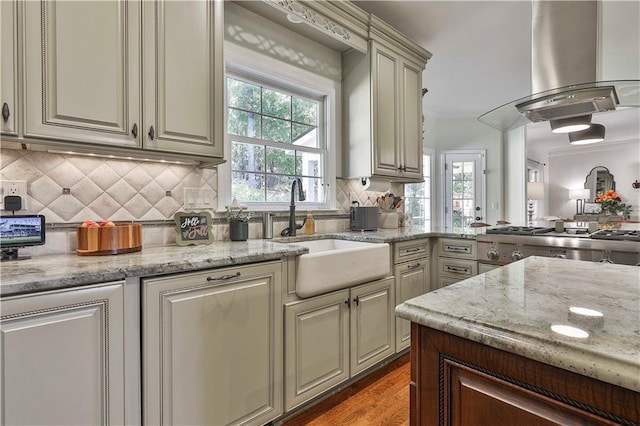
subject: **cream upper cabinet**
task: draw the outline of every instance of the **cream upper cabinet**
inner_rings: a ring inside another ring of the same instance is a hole
[[[140,126],[140,3],[136,1],[28,1],[24,3],[24,92],[25,102],[24,133],[25,137],[70,141],[91,144],[137,147],[141,145],[135,134]]]
[[[421,83],[422,69],[418,64],[414,64],[380,44],[373,42],[371,46],[372,56],[373,128],[374,159],[373,164],[374,175],[385,175],[407,179],[422,180],[422,136]]]
[[[0,321],[1,345],[0,353],[1,407],[3,425],[70,425],[125,424],[124,355],[124,284],[119,282],[73,290],[67,290],[10,297],[0,300],[1,314]]]
[[[17,29],[18,11],[19,3],[16,1],[9,0],[0,2],[0,37],[1,56],[0,73],[0,110],[1,114],[0,129],[0,134],[5,135],[17,135],[17,127],[16,114],[18,110],[18,93],[17,89],[18,57]]]
[[[143,147],[147,149],[223,157],[224,116],[224,85],[222,47],[223,39],[223,1],[166,1],[143,1],[144,101],[144,116]]]
[[[282,344],[281,262],[271,262],[262,264],[212,270],[144,280],[143,285],[143,405],[145,425],[254,425],[267,423],[282,414]]]
[[[366,55],[353,50],[343,54],[343,104],[344,176],[352,178],[374,176],[386,178],[392,181],[409,182],[422,181],[422,71],[431,54],[373,16],[371,18],[369,50]]]

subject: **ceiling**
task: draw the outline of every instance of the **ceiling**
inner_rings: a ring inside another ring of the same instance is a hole
[[[530,94],[531,78],[531,1],[406,1],[402,0],[372,1],[355,0],[354,4],[388,22],[434,55],[425,68],[423,79],[424,85],[429,91],[425,96],[424,105],[425,112],[438,118],[477,117],[495,108]],[[607,127],[607,142],[637,140],[640,133],[640,115],[636,109],[597,114],[592,120]],[[548,122],[527,125],[527,144],[539,151],[547,153],[568,148],[579,149],[568,144],[567,136],[552,134]]]

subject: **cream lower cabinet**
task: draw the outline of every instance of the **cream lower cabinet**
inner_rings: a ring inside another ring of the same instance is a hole
[[[285,305],[285,407],[287,411],[336,386],[386,358],[394,353],[394,277],[390,277],[378,281],[304,300],[289,303]]]
[[[394,257],[395,295],[395,302],[396,306],[407,300],[425,293],[430,290],[430,243],[429,239],[417,239],[394,243],[393,249]],[[395,336],[396,352],[399,352],[410,346],[411,329],[409,321],[399,318],[395,318],[396,326]]]
[[[429,263],[429,258],[422,258],[395,266],[394,271],[396,278],[396,305],[405,301],[423,294],[429,291],[429,276],[430,272]],[[396,318],[396,351],[398,352],[410,346],[411,330],[411,325],[410,321],[400,318]]]
[[[438,242],[437,277],[436,281],[436,286],[431,289],[441,288],[474,276],[478,274],[477,255],[477,244],[475,240],[465,239],[441,238]]]
[[[205,271],[143,280],[143,396],[144,423],[150,425],[257,425],[266,423],[282,414],[282,335],[281,262],[268,263]]]
[[[10,297],[0,300],[0,329],[2,340],[0,355],[2,425],[45,425],[61,424],[70,425],[125,424],[124,355],[123,283],[117,282],[75,290],[65,290]]]

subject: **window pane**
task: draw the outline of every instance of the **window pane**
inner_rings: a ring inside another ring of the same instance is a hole
[[[307,176],[320,177],[322,168],[321,155],[317,153],[297,152],[296,160],[296,170],[297,174],[303,176]]]
[[[321,202],[323,199],[323,192],[322,179],[312,178],[302,178],[303,187],[306,192],[306,202]]]
[[[291,141],[291,131],[290,122],[284,120],[272,118],[264,116],[263,125],[263,138],[266,140],[288,143],[292,142]]]
[[[238,201],[265,201],[264,186],[264,180],[265,178],[263,174],[242,172],[232,172],[232,195],[237,198]]]
[[[286,202],[290,201],[290,193],[292,181],[291,177],[275,175],[267,176],[267,201],[272,202]]]
[[[311,147],[317,147],[317,132],[315,127],[310,126],[301,124],[293,123],[292,126],[292,140],[295,145]]]
[[[265,151],[263,146],[242,143],[233,141],[232,144],[232,154],[231,158],[233,171],[251,171],[264,172],[264,157]]]
[[[291,176],[295,175],[295,167],[294,163],[295,155],[295,151],[269,147],[267,147],[266,156],[266,168],[267,173],[272,173]]]
[[[228,110],[228,133],[234,135],[250,137],[260,138],[261,120],[261,115],[250,113],[230,108]]]
[[[228,106],[257,113],[260,113],[260,109],[261,87],[247,83],[236,79],[228,78],[227,81],[227,92]]]
[[[317,123],[317,102],[307,100],[293,97],[293,121],[309,124],[315,126]]]
[[[280,118],[287,120],[291,120],[291,96],[283,93],[268,89],[263,89],[263,107],[262,114]]]

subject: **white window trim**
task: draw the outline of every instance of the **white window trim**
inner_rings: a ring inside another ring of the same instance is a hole
[[[440,182],[440,186],[442,202],[440,208],[440,213],[439,224],[442,229],[446,229],[446,215],[445,210],[448,204],[447,193],[446,187],[447,183],[445,168],[447,154],[457,154],[480,155],[482,156],[482,166],[483,168],[481,178],[481,193],[482,201],[481,206],[484,218],[486,221],[486,196],[487,190],[486,185],[486,161],[487,163],[486,155],[487,149],[471,150],[463,150],[442,150],[440,156],[440,169],[442,177]]]
[[[340,97],[340,83],[299,68],[229,42],[225,42],[225,89],[226,87],[226,71],[229,70],[273,84],[294,90],[300,90],[318,96],[326,96],[324,116],[325,142],[327,151],[325,177],[326,203],[322,205],[318,204],[302,207],[315,210],[330,211],[336,211],[336,176],[337,154],[340,149],[340,133],[339,106],[337,101]],[[231,165],[229,160],[231,151],[231,143],[225,127],[224,150],[227,161],[217,167],[218,175],[218,199],[217,212],[224,212],[226,206],[230,204],[232,199],[231,188]],[[288,204],[252,203],[250,211],[288,211]],[[225,100],[224,106],[225,120],[225,126],[227,122],[227,108]]]

